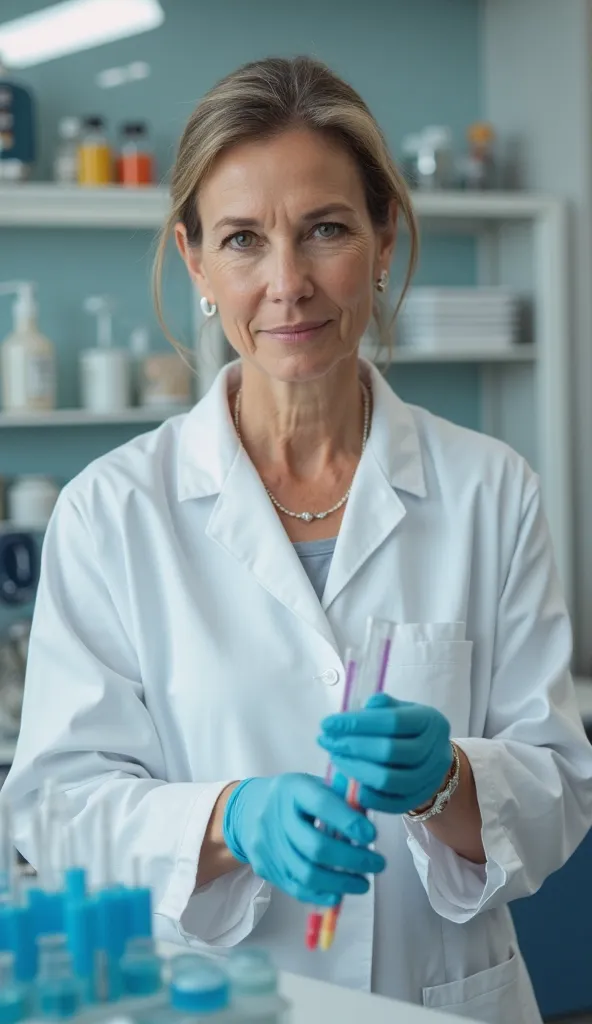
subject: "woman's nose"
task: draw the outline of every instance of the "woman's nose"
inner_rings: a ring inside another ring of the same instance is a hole
[[[303,298],[312,296],[314,291],[309,262],[291,248],[286,248],[273,254],[269,261],[267,289],[268,296],[272,301],[295,302]]]

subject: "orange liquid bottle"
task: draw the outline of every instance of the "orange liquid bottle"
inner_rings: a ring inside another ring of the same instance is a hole
[[[149,146],[147,128],[144,122],[130,122],[122,125],[122,141],[119,160],[119,179],[122,186],[135,187],[149,185],[154,183],[154,160]]]

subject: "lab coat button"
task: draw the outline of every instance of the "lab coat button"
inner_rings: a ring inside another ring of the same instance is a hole
[[[336,685],[339,680],[339,672],[335,669],[331,668],[322,673],[319,677],[321,681],[327,685],[331,686]]]

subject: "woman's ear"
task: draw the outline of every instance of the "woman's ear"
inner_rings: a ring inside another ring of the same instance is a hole
[[[377,262],[380,270],[388,268],[392,260],[397,238],[399,206],[396,200],[393,199],[390,204],[387,222],[385,226],[379,230],[379,234],[377,258]]]
[[[191,246],[188,241],[186,227],[179,221],[175,226],[174,230],[175,240],[178,250],[185,264],[190,277],[193,282],[197,287],[201,295],[205,297],[212,305],[215,301],[214,297],[202,265],[201,254],[199,247]]]

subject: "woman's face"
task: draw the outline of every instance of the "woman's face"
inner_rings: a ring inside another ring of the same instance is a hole
[[[181,253],[202,295],[217,305],[225,334],[236,352],[272,378],[288,382],[306,381],[326,374],[341,361],[354,355],[371,316],[376,279],[389,265],[395,238],[395,213],[387,229],[377,231],[369,218],[360,173],[347,151],[321,135],[305,131],[290,131],[268,141],[241,144],[221,156],[203,185],[197,198],[203,234],[199,248],[188,248],[184,226],[177,224],[176,239]]]

